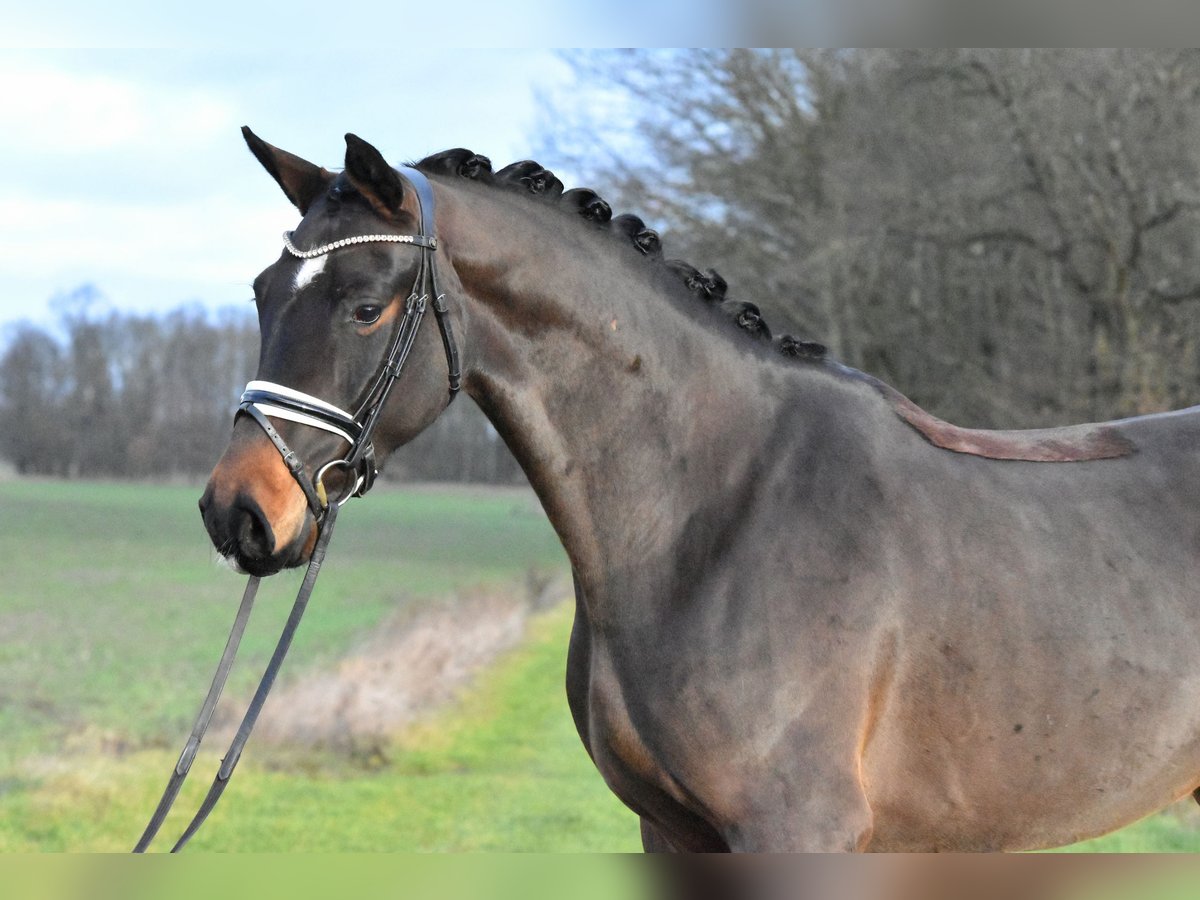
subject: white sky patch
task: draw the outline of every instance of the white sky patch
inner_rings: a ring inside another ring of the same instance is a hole
[[[0,221],[20,222],[22,227],[0,241],[0,279],[36,270],[49,271],[65,267],[95,270],[97,277],[117,269],[135,269],[143,276],[250,283],[260,270],[280,256],[282,231],[295,226],[297,215],[284,204],[254,204],[242,196],[223,194],[171,203],[98,204],[82,200],[49,200],[25,194],[0,194]]]
[[[732,15],[721,0],[581,0],[568,4],[547,0],[510,0],[498,16],[495,4],[480,0],[462,0],[454,5],[455,15],[414,16],[415,5],[386,0],[365,0],[356,5],[355,13],[370,29],[328,27],[331,6],[318,0],[292,0],[284,17],[275,5],[237,0],[211,0],[202,4],[165,4],[155,0],[124,0],[116,6],[80,0],[55,0],[51,3],[15,4],[5,15],[5,41],[13,47],[119,48],[156,47],[199,49],[228,46],[257,53],[312,46],[315,58],[334,51],[340,56],[392,51],[399,35],[410,45],[445,50],[467,47],[694,46],[709,44],[744,45],[739,26],[748,18],[746,9]],[[782,5],[784,0],[755,0],[751,8]],[[788,5],[806,8],[823,0],[790,0]]]
[[[306,52],[174,51],[0,51],[0,253],[0,353],[4,345],[5,323],[28,317],[41,322],[53,316],[54,298],[92,284],[116,311],[166,311],[187,302],[213,309],[248,302],[254,277],[281,255],[281,232],[295,227],[300,216],[245,147],[237,127],[247,123],[268,142],[332,169],[341,168],[348,130],[360,134],[395,164],[451,147],[465,146],[490,156],[497,167],[537,153],[536,91],[570,78],[570,66],[550,51],[415,48],[402,69],[388,55],[356,59],[353,66],[319,67]],[[439,70],[437,91],[413,90],[408,70]]]
[[[209,309],[239,307],[253,313],[253,281],[260,271],[280,257],[282,231],[296,227],[297,213],[270,193],[255,204],[242,195],[228,194],[160,205],[151,203],[102,204],[79,200],[48,201],[36,197],[0,193],[0,223],[22,223],[20,228],[5,229],[0,248],[0,349],[5,345],[5,323],[24,318],[45,326],[57,320],[57,301],[84,285],[93,285],[100,291],[92,312],[164,313],[180,306],[198,304]]]
[[[54,154],[81,156],[91,153],[147,146],[197,145],[226,134],[236,127],[233,105],[212,92],[201,89],[180,91],[156,87],[152,82],[138,83],[106,74],[76,72],[18,57],[0,57],[0,85],[16,86],[0,92],[0,130],[5,136],[5,155]]]

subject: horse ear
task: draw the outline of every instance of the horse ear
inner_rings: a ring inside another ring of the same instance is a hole
[[[380,215],[388,219],[394,219],[401,210],[404,192],[404,186],[400,176],[387,162],[375,147],[353,134],[348,133],[345,137],[347,147],[345,161],[345,171],[354,187],[366,198]]]
[[[306,214],[310,205],[328,186],[335,176],[325,169],[279,149],[264,141],[252,132],[249,127],[243,126],[242,133],[247,144],[254,155],[280,186],[288,198],[302,214]]]

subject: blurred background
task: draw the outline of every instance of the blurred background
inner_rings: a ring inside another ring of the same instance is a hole
[[[940,417],[968,426],[1019,428],[1114,418],[1187,406],[1200,400],[1200,53],[1189,50],[411,50],[400,67],[383,55],[344,61],[311,53],[75,50],[0,53],[0,480],[0,843],[0,850],[125,850],[142,829],[198,706],[236,606],[239,581],[215,569],[194,501],[228,436],[234,402],[255,368],[258,338],[249,285],[298,216],[242,144],[238,126],[328,168],[339,167],[347,130],[372,141],[396,164],[464,145],[502,165],[529,156],[661,230],[666,253],[725,276],[731,297],[758,303],[771,327],[825,343],[840,360],[886,380]],[[562,688],[571,587],[563,553],[509,453],[466,397],[388,464],[386,485],[347,511],[298,643],[233,789],[193,847],[234,850],[637,850],[637,820],[609,795],[572,732]],[[283,575],[270,582],[217,722],[228,732],[253,688],[297,583]],[[1190,801],[1085,849],[1200,850],[1200,817]],[[222,734],[209,739],[179,806],[203,791],[221,748]]]
[[[410,74],[380,62],[327,70],[304,58],[264,62],[248,54],[78,52],[5,56],[0,79],[17,87],[0,99],[0,187],[1,457],[19,473],[77,477],[195,477],[207,471],[225,440],[230,404],[254,369],[258,337],[248,283],[279,251],[279,237],[298,217],[242,146],[236,127],[248,123],[271,142],[333,168],[342,157],[342,133],[353,129],[402,163],[450,146],[468,146],[502,164],[533,155],[571,184],[596,186],[619,210],[634,210],[665,235],[667,254],[720,270],[735,297],[760,304],[772,324],[823,341],[841,360],[885,379],[942,417],[971,426],[1019,427],[1111,418],[1189,405],[1200,381],[1200,250],[1193,236],[1200,221],[1200,61],[1194,51],[433,51],[422,61],[451,75],[436,93],[409,88]],[[463,403],[389,467],[406,478],[512,484],[522,479],[489,428]]]

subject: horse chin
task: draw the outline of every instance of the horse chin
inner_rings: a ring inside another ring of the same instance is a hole
[[[284,570],[297,568],[307,565],[316,542],[317,530],[315,523],[309,521],[308,527],[302,528],[299,534],[279,552],[266,557],[259,557],[237,552],[221,557],[222,561],[233,571],[239,574],[261,577],[268,577]]]
[[[240,554],[225,559],[232,570],[238,573],[258,577],[269,577],[288,567],[288,564],[275,557],[259,558],[247,557]]]
[[[217,554],[214,559],[215,564],[223,567],[236,574],[243,575],[248,574],[244,568],[239,563],[234,555],[229,555]]]

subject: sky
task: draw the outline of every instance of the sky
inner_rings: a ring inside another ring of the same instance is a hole
[[[14,320],[54,321],[57,298],[88,284],[98,291],[100,308],[145,312],[194,303],[213,308],[248,302],[250,281],[278,252],[281,232],[294,226],[298,216],[244,146],[238,127],[248,125],[267,141],[329,168],[340,167],[347,130],[366,138],[397,164],[454,146],[468,146],[502,165],[538,151],[538,92],[570,91],[572,72],[562,53],[542,47],[677,46],[868,41],[875,32],[837,30],[878,0],[556,0],[460,0],[433,6],[408,0],[358,0],[352,6],[292,0],[284,7],[255,0],[207,0],[200,4],[170,4],[154,0],[40,0],[7,8],[0,40],[0,348]],[[887,10],[939,9],[941,0],[888,0]],[[559,160],[542,159],[571,183]]]
[[[726,34],[726,0],[508,0],[504,3],[462,0],[435,6],[410,0],[361,0],[345,5],[292,0],[284,6],[253,0],[207,0],[200,4],[171,4],[153,0],[41,0],[6,8],[0,39],[0,348],[16,319],[46,325],[63,306],[54,300],[91,284],[98,292],[98,308],[145,312],[195,303],[210,308],[248,302],[250,281],[279,251],[281,234],[299,218],[245,147],[238,128],[246,124],[267,141],[329,168],[341,167],[346,131],[361,135],[397,164],[449,147],[465,146],[487,155],[499,166],[537,152],[538,95],[571,84],[572,69],[554,47],[699,45]]]
[[[571,68],[557,52],[541,49],[414,49],[405,49],[402,67],[383,55],[366,54],[347,62],[344,54],[288,51],[116,50],[0,51],[0,326],[25,317],[41,325],[53,312],[55,297],[92,283],[108,308],[133,311],[166,310],[189,302],[214,307],[248,302],[250,281],[279,252],[281,232],[294,226],[299,216],[246,148],[238,128],[246,124],[267,141],[332,169],[341,167],[347,130],[362,136],[397,164],[448,147],[465,146],[490,156],[498,166],[534,153],[538,92],[570,82]]]

